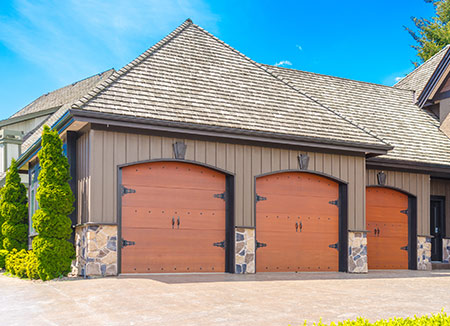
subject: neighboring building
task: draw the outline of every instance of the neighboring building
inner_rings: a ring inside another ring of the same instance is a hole
[[[219,272],[249,273],[269,271],[344,271],[360,273],[372,269],[431,269],[431,261],[448,262],[450,244],[446,237],[450,232],[450,141],[445,133],[449,49],[446,48],[393,87],[385,86],[258,64],[188,20],[178,28],[125,67],[98,81],[95,86],[60,106],[44,121],[59,132],[64,141],[73,179],[71,185],[76,197],[76,209],[71,217],[75,229],[76,265],[79,275],[114,275],[118,273]],[[37,186],[38,158],[41,129],[40,125],[22,143],[19,164],[30,176],[30,199]]]

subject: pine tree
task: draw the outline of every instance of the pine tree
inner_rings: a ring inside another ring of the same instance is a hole
[[[72,212],[73,208],[74,197],[68,183],[70,177],[68,160],[63,153],[62,142],[57,132],[50,130],[49,126],[44,126],[42,137],[42,147],[38,154],[39,161],[41,168],[38,178],[39,184],[36,196],[40,208],[36,212],[33,217],[33,226],[38,234],[33,241],[33,248],[34,254],[37,260],[39,277],[43,280],[49,280],[66,274],[70,272],[71,262],[75,254],[73,246],[68,240],[72,232],[71,221],[68,216]]]
[[[411,46],[417,51],[417,55],[419,58],[419,62],[412,62],[417,67],[422,62],[426,61],[448,44],[450,44],[450,25],[448,24],[450,20],[450,0],[424,0],[428,3],[432,3],[435,9],[436,15],[431,18],[431,19],[412,17],[412,20],[417,28],[417,32],[405,26],[405,28],[418,44]]]
[[[19,251],[27,248],[28,224],[28,210],[26,190],[25,186],[21,183],[21,179],[17,167],[16,161],[13,159],[10,167],[6,175],[5,183],[4,187],[0,190],[0,214],[4,222],[3,222],[1,230],[3,237],[3,248],[9,251],[16,249]]]

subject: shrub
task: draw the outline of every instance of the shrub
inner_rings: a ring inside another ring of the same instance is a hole
[[[0,191],[0,214],[4,222],[2,225],[1,232],[3,236],[3,248],[9,251],[13,249],[21,250],[27,248],[28,222],[28,211],[26,189],[22,183],[20,178],[15,160],[13,159],[10,167],[6,175],[5,185]]]
[[[331,326],[412,326],[435,325],[450,325],[450,317],[444,312],[437,314],[427,315],[420,317],[414,316],[414,318],[391,318],[388,320],[379,320],[371,324],[367,319],[359,318],[353,321],[349,320],[341,322],[328,324]],[[317,323],[313,323],[314,326],[328,326],[320,321],[321,322]],[[308,325],[305,321],[304,326]]]
[[[9,253],[7,250],[5,250],[1,249],[0,252],[0,269],[5,269],[6,259],[6,258]]]
[[[38,272],[38,262],[36,257],[33,251],[29,251],[26,263],[26,273],[28,278],[31,279],[38,279],[40,278]]]
[[[23,249],[19,251],[17,249],[13,249],[7,257],[6,262],[6,270],[13,275],[17,276],[21,278],[26,278],[27,276],[26,268],[28,256],[28,251]]]
[[[57,132],[50,130],[49,126],[44,126],[42,137],[42,148],[38,154],[41,169],[38,177],[39,185],[36,196],[40,208],[38,209],[33,217],[33,227],[38,234],[33,240],[33,249],[35,257],[37,261],[37,273],[42,280],[49,280],[69,273],[71,262],[75,255],[75,251],[72,244],[67,241],[72,233],[71,222],[68,216],[73,210],[74,197],[68,183],[70,179],[69,166],[67,158],[63,155],[62,142]]]

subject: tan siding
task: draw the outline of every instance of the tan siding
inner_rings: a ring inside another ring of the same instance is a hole
[[[96,191],[92,193],[91,200],[96,206],[88,219],[93,222],[116,222],[117,166],[126,163],[153,159],[168,158],[173,158],[173,142],[178,141],[183,141],[187,144],[186,159],[216,166],[235,174],[235,217],[236,225],[254,226],[254,177],[260,174],[287,169],[298,169],[298,156],[301,152],[293,150],[220,143],[195,140],[187,140],[103,131],[90,131],[90,137],[95,139],[94,148],[90,151],[92,167],[90,175],[95,175],[95,187]],[[349,229],[363,229],[365,216],[364,198],[365,194],[365,162],[364,157],[355,157],[309,152],[310,158],[309,168],[314,171],[330,174],[345,181],[349,182],[348,192],[349,208]]]
[[[450,236],[450,180],[438,179],[431,179],[430,186],[430,194],[434,196],[444,196],[445,198],[445,207],[446,227],[446,237]]]
[[[77,141],[77,184],[78,182],[77,190],[78,194],[77,198],[79,199],[77,204],[78,218],[78,223],[86,223],[89,219],[89,213],[88,209],[89,201],[89,186],[90,182],[89,175],[89,134],[86,133],[80,137]]]
[[[410,193],[417,198],[417,220],[418,229],[417,231],[419,235],[429,235],[430,229],[429,211],[430,191],[430,176],[425,174],[408,173],[396,171],[384,171],[386,174],[386,184],[389,186],[395,187]],[[380,170],[367,169],[366,178],[367,185],[377,185],[377,174]]]

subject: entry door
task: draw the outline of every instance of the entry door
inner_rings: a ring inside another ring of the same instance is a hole
[[[432,261],[442,261],[442,240],[445,235],[445,211],[444,207],[445,203],[445,197],[432,196],[430,206],[431,211],[430,212],[431,223],[430,224],[431,228],[430,233],[432,237],[432,250],[431,257]]]
[[[122,222],[122,238],[125,245],[121,251],[121,273],[225,272],[226,207],[225,202],[226,177],[221,173],[198,165],[176,162],[151,162],[122,168]]]

